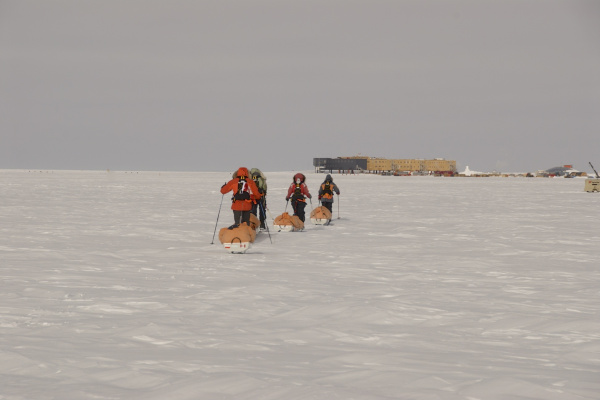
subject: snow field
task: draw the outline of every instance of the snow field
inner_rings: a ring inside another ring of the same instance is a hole
[[[213,234],[222,201],[217,230],[233,222],[228,196],[222,197],[218,190],[232,173],[209,173],[0,170],[0,269],[2,276],[0,304],[0,399],[297,399],[595,399],[600,391],[600,316],[599,195],[583,192],[583,179],[389,177],[356,175],[333,175],[342,192],[333,205],[333,226],[315,226],[307,219],[305,232],[279,232],[261,233],[247,254],[227,254]],[[270,221],[285,210],[285,193],[294,172],[268,172]],[[316,192],[324,176],[306,172],[313,207],[317,207]]]

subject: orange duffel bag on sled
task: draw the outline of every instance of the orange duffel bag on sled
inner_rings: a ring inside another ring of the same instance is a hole
[[[222,228],[219,232],[219,238],[225,249],[232,253],[245,253],[250,248],[256,237],[256,231],[245,223],[243,223],[235,227],[230,227]]]
[[[312,222],[317,225],[322,225],[326,224],[330,221],[332,217],[332,213],[324,206],[319,206],[312,210],[310,217]]]
[[[275,218],[274,223],[274,227],[281,231],[300,231],[304,229],[304,224],[298,217],[294,215],[290,216],[287,212],[285,212],[279,216]]]

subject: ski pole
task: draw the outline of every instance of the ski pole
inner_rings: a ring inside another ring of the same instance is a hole
[[[273,218],[269,209],[268,208],[266,201],[266,194],[265,192],[264,199],[263,203],[264,207],[265,210],[271,218],[272,220]],[[266,214],[265,215],[266,217]]]
[[[266,209],[268,213],[270,218],[273,220],[275,219],[273,218],[271,213],[270,210],[269,208],[268,210],[268,206]]]
[[[340,198],[338,194],[338,208],[337,206],[338,210],[338,218],[336,219],[340,219],[340,214],[339,210],[340,204]]]
[[[219,208],[217,219],[215,226],[215,227],[211,244],[214,244],[214,239],[216,232],[217,227],[219,218],[222,205],[224,196],[224,193],[222,196],[221,202]]]
[[[287,207],[289,203],[289,199],[287,199],[286,202],[286,206],[284,210],[285,213],[287,211]]]
[[[271,243],[272,245],[272,241],[268,225],[268,223],[265,224],[265,226]],[[260,208],[261,207],[263,215],[266,217],[266,213],[263,205],[260,201],[259,203]]]

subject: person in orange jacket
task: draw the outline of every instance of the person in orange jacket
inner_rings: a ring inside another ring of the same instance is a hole
[[[248,169],[244,167],[240,167],[232,180],[224,184],[221,188],[221,193],[225,194],[231,191],[233,193],[231,210],[233,210],[234,218],[234,225],[238,225],[245,221],[249,226],[250,220],[250,212],[252,208],[253,202],[261,197],[261,195],[255,183],[249,175]]]
[[[296,173],[293,178],[293,182],[288,189],[288,193],[286,197],[286,201],[292,200],[292,206],[294,211],[294,215],[298,216],[303,223],[305,220],[305,213],[304,209],[306,206],[306,198],[307,196],[310,200],[312,197],[305,182],[306,178],[304,174],[300,173]]]

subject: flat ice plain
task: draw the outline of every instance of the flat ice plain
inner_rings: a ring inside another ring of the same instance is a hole
[[[600,194],[583,192],[584,179],[391,177],[370,175],[333,175],[343,194],[334,205],[333,226],[307,225],[304,233],[262,232],[253,247],[244,255],[227,254],[213,234],[218,217],[218,228],[232,224],[229,197],[218,193],[232,172],[210,173],[0,170],[0,400],[82,399],[324,399],[560,400],[600,399]],[[295,171],[268,173],[270,221],[284,211],[286,190]],[[316,200],[317,187],[325,175],[307,172],[308,185]]]

